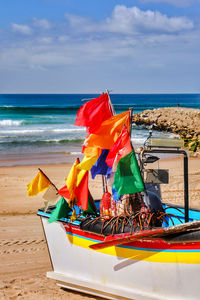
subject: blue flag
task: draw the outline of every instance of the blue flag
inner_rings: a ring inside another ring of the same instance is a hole
[[[91,173],[93,180],[97,174],[99,174],[106,175],[110,173],[112,168],[108,167],[108,166],[105,161],[108,154],[109,150],[105,149],[102,152],[102,153],[95,164],[93,166],[91,169]]]

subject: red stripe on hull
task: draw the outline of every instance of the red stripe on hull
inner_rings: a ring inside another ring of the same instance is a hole
[[[160,239],[153,238],[147,240],[147,239],[135,241],[124,244],[124,246],[147,249],[158,250],[189,250],[200,250],[200,242],[184,242],[172,243],[172,244],[160,238]],[[66,233],[70,234],[74,234],[80,236],[80,238],[85,238],[98,241],[101,242],[107,241],[112,238],[113,239],[121,238],[125,237],[129,235],[129,233],[105,237],[95,233],[88,232],[81,230],[78,226],[71,224],[67,223],[63,223],[64,228],[65,226]]]

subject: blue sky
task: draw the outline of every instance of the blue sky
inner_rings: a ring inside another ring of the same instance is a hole
[[[0,0],[0,93],[98,93],[108,88],[114,93],[200,93],[200,0],[96,0],[5,0]]]

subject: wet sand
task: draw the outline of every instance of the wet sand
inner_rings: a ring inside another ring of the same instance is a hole
[[[0,218],[0,224],[1,228],[0,235],[0,254],[1,258],[0,279],[0,299],[36,299],[40,300],[45,299],[51,300],[66,299],[101,299],[95,297],[62,289],[56,285],[55,281],[46,278],[46,272],[52,269],[49,257],[46,243],[41,224],[40,219],[37,215],[37,210],[44,206],[42,197],[42,193],[32,197],[26,196],[26,185],[34,178],[37,173],[37,166],[18,166],[14,167],[0,167],[0,174],[1,205]],[[162,185],[162,195],[165,202],[171,202],[177,204],[183,205],[183,162],[181,158],[175,158],[171,159],[166,159],[159,162],[159,168],[170,168],[170,185]],[[196,208],[200,209],[200,158],[189,158],[189,188],[190,206]],[[49,165],[39,166],[48,176],[59,189],[65,184],[65,179],[71,166],[70,164],[62,164],[58,165]],[[98,176],[94,181],[90,180],[90,188],[95,200],[102,197],[101,177]]]

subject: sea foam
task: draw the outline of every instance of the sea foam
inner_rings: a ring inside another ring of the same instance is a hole
[[[24,120],[17,120],[5,119],[0,121],[0,126],[18,126],[22,125],[23,121]]]

